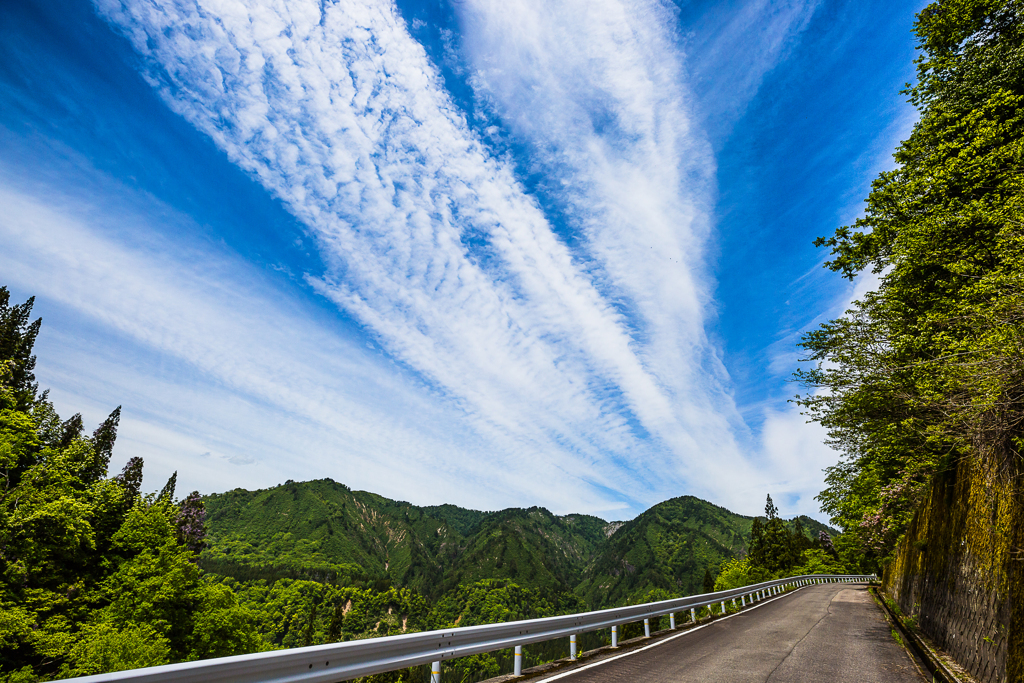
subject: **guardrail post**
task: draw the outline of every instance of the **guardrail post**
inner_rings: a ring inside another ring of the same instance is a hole
[[[695,613],[695,609],[691,607],[691,620],[694,624],[697,621]]]
[[[724,601],[725,600],[721,601],[721,605],[722,615],[724,615],[726,614],[726,610]]]
[[[577,646],[576,635],[572,634],[570,637],[570,659],[574,661],[577,659]]]
[[[675,617],[675,613],[670,613],[670,627],[671,631],[676,629]]]
[[[650,636],[650,627],[649,620],[650,619],[646,618],[642,621],[644,621],[644,627],[645,637],[649,638]]]
[[[515,646],[514,659],[514,676],[522,676],[522,646],[520,645]]]
[[[431,666],[431,677],[430,679],[431,683],[441,683],[441,661],[434,661]]]
[[[737,606],[736,599],[734,598],[736,597],[732,598],[732,603],[734,608],[738,607]]]
[[[614,649],[614,647],[618,647],[618,638],[617,625],[613,625],[611,628],[611,645]]]
[[[741,606],[745,608],[746,607],[745,596],[742,595],[740,596],[741,600]]]

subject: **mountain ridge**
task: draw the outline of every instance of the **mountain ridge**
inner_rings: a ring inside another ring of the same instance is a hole
[[[631,520],[609,522],[595,516],[575,513],[556,515],[539,506],[482,512],[453,505],[418,506],[365,491],[356,491],[329,478],[248,491],[242,488],[206,496],[208,536],[200,561],[206,571],[238,578],[308,578],[342,584],[404,587],[434,599],[458,586],[488,579],[506,579],[551,595],[572,593],[592,607],[623,603],[656,589],[679,595],[699,591],[706,571],[715,574],[724,561],[744,554],[753,519],[687,494],[656,504]],[[819,530],[835,531],[809,517],[800,517],[808,535],[816,537]]]

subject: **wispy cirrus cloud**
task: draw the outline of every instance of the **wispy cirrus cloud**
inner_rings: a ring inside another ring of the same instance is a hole
[[[6,210],[0,220],[0,238],[5,246],[0,261],[6,283],[38,296],[37,312],[61,317],[57,325],[48,323],[40,344],[42,382],[58,386],[54,394],[61,409],[80,410],[95,423],[119,403],[126,411],[116,454],[122,461],[136,454],[147,458],[147,487],[156,487],[176,468],[182,489],[218,490],[216,482],[265,487],[287,478],[305,479],[325,476],[397,497],[428,503],[457,499],[480,508],[514,504],[528,494],[557,509],[561,497],[493,466],[480,452],[510,459],[509,444],[476,432],[459,411],[436,401],[434,394],[378,353],[331,325],[229,251],[162,237],[190,219],[117,183],[87,189],[114,200],[89,198],[71,188],[17,181],[0,165],[0,198]],[[537,475],[561,480],[560,490],[585,510],[612,510],[622,503],[590,489],[584,482],[539,463]]]
[[[385,2],[307,3],[116,3],[104,0],[97,5],[147,59],[149,77],[173,108],[216,141],[234,162],[253,173],[301,219],[318,242],[328,271],[310,278],[318,289],[361,321],[391,354],[427,377],[466,413],[482,432],[509,445],[515,459],[495,454],[496,464],[522,472],[553,467],[646,503],[672,491],[708,492],[707,479],[743,464],[732,434],[724,377],[702,330],[705,294],[699,280],[707,222],[694,187],[708,182],[705,143],[690,129],[679,69],[656,6],[635,14],[609,2],[591,13],[593,23],[579,27],[577,49],[587,34],[598,43],[593,52],[617,51],[625,65],[606,58],[585,98],[606,98],[607,137],[591,122],[590,133],[566,139],[565,150],[596,144],[595,155],[566,156],[565,179],[585,164],[600,167],[565,192],[571,204],[598,208],[580,217],[586,255],[572,252],[556,235],[537,201],[525,192],[508,164],[496,158],[471,132],[393,6]],[[582,100],[567,117],[553,117],[558,98],[535,112],[553,137],[587,114]],[[551,66],[542,85],[580,75],[587,64],[562,59],[573,54],[544,53]],[[503,31],[501,22],[480,29],[484,39]]]
[[[701,102],[699,121],[718,146],[723,141],[760,88],[767,74],[785,60],[789,50],[798,40],[822,4],[820,0],[727,0],[701,7],[684,39],[685,49],[690,57],[691,83]]]

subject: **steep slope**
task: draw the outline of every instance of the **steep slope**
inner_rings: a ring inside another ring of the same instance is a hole
[[[744,553],[753,520],[688,495],[663,502],[628,522],[608,523],[596,517],[576,514],[557,516],[542,507],[483,512],[446,505],[423,507],[346,487],[327,478],[255,491],[236,490],[206,497],[209,546],[200,557],[204,569],[240,579],[302,578],[383,589],[390,585],[410,588],[431,599],[459,586],[487,579],[509,579],[522,586],[557,595],[571,590],[594,606],[621,604],[657,587],[676,595],[701,591],[705,570],[715,574],[723,561]],[[806,534],[813,539],[827,527],[807,517],[801,518]]]
[[[702,593],[705,570],[715,577],[724,561],[745,555],[754,518],[740,515],[693,496],[682,496],[657,504],[631,521],[622,523],[603,544],[576,591],[592,606],[601,607],[619,605],[638,600],[652,590],[661,589],[672,595]],[[822,529],[835,536],[837,531],[807,516],[801,516],[785,522],[792,532],[798,518],[808,538],[815,540]]]
[[[723,561],[742,554],[749,536],[753,518],[742,516],[692,496],[683,496],[660,503],[623,525],[610,536],[595,559],[578,591],[594,607],[621,604],[640,597],[651,589],[661,589],[673,594],[700,593],[706,568],[715,573]]]
[[[599,545],[605,541],[604,520],[586,515],[556,516],[543,508],[513,509],[487,513],[449,505],[422,507],[355,490],[328,479],[301,483],[289,482],[281,486],[252,492],[239,489],[206,497],[209,545],[200,558],[206,570],[243,579],[307,578],[381,587],[390,584],[412,588],[431,598],[459,585],[483,579],[511,579],[523,586],[557,592],[572,591]]]
[[[236,490],[206,497],[209,547],[202,554],[203,565],[212,571],[242,578],[257,577],[252,568],[272,568],[281,573],[321,579],[336,575],[350,581],[388,581],[431,594],[429,587],[442,582],[441,565],[454,559],[464,542],[463,536],[446,521],[430,515],[422,508],[366,492],[354,492],[343,485],[328,479],[300,483],[290,482],[270,489],[254,491]]]
[[[533,507],[529,509],[508,509],[488,514],[471,530],[463,548],[445,573],[445,588],[485,579],[513,579],[522,586],[558,591],[570,591],[576,586],[589,561],[605,538],[603,531],[605,521],[586,515],[555,516],[546,509]]]

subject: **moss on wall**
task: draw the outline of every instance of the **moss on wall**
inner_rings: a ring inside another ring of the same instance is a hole
[[[1006,681],[1024,681],[1024,648],[1020,634],[1014,633],[1013,624],[1024,624],[1022,538],[1024,523],[1024,494],[1019,466],[1012,473],[983,458],[962,459],[956,466],[936,476],[925,500],[912,521],[894,559],[884,570],[883,589],[897,602],[905,614],[915,616],[920,629],[983,683],[1002,683]]]

